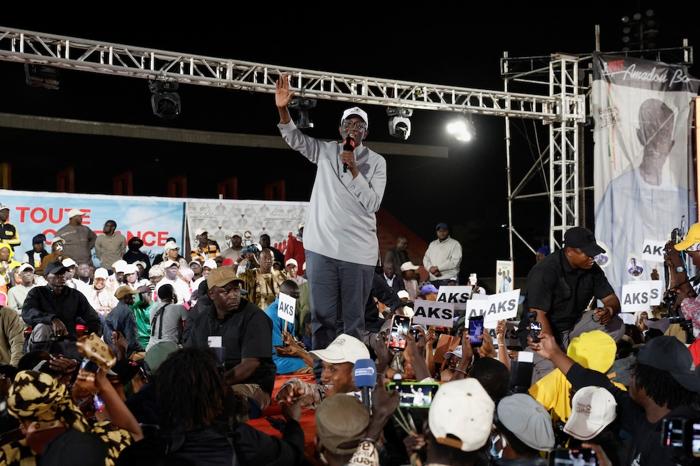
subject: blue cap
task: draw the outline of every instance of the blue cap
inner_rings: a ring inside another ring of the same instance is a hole
[[[437,230],[444,229],[449,230],[449,228],[448,224],[443,222],[444,223],[439,223],[437,224],[435,229]]]
[[[420,290],[420,294],[424,295],[427,294],[434,293],[438,293],[438,290],[433,284],[430,283],[423,285]]]

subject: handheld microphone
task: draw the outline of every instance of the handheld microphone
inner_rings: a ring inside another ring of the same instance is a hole
[[[348,136],[347,136],[344,143],[343,148],[344,152],[345,151],[353,152],[356,146],[356,143],[352,137]],[[343,172],[346,173],[348,168],[348,166],[345,162],[343,165]]]
[[[376,366],[372,359],[360,359],[355,362],[353,377],[355,385],[362,393],[362,401],[366,409],[371,412],[371,390],[375,387],[377,379]]]

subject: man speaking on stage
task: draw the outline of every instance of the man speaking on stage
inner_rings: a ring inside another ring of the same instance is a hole
[[[378,262],[379,251],[375,215],[380,206],[386,183],[386,163],[383,157],[362,144],[368,133],[368,117],[366,112],[358,107],[345,110],[340,121],[339,131],[342,141],[322,141],[303,134],[292,121],[287,107],[294,94],[289,85],[289,76],[281,75],[276,84],[275,102],[280,116],[279,130],[286,143],[318,166],[305,224],[304,241],[312,314],[313,349],[325,349],[341,332],[363,340],[365,336],[364,310],[371,290],[374,270]]]

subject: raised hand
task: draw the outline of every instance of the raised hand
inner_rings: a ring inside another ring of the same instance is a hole
[[[289,75],[283,74],[282,73],[276,82],[275,101],[277,107],[287,107],[294,95],[294,91],[290,90],[289,79]]]

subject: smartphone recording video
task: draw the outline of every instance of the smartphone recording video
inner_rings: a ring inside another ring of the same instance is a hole
[[[484,323],[484,316],[475,316],[469,318],[469,322],[468,333],[470,341],[471,346],[475,348],[482,346],[483,341]]]
[[[396,315],[392,319],[392,323],[389,336],[388,347],[398,351],[403,351],[406,347],[408,337],[411,325],[411,318],[406,316]]]
[[[399,394],[399,406],[407,408],[420,408],[425,409],[430,408],[433,399],[440,385],[439,383],[402,382],[396,383],[391,382],[388,386],[388,390],[396,390]]]

